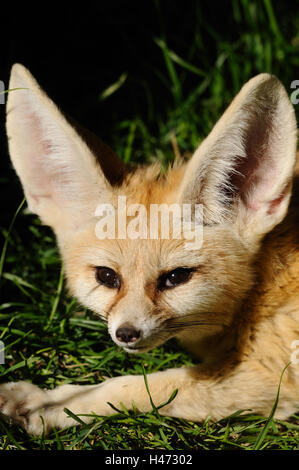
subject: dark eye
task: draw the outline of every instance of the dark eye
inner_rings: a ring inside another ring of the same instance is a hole
[[[106,286],[106,287],[113,288],[119,288],[121,283],[121,281],[120,277],[113,269],[106,267],[96,267],[96,278],[99,283]]]
[[[159,279],[158,284],[160,290],[167,289],[175,287],[180,284],[187,282],[190,278],[194,269],[190,268],[178,268],[174,270],[162,275]]]

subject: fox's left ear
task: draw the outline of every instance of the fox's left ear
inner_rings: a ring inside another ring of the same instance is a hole
[[[286,213],[290,197],[292,177],[296,156],[297,129],[294,111],[284,87],[276,77],[266,74],[260,74],[248,82],[242,89],[208,136],[200,145],[188,165],[182,182],[180,198],[185,202],[203,204],[204,219],[205,223],[212,224],[227,221],[236,222],[253,237],[258,238],[269,231],[282,220]]]

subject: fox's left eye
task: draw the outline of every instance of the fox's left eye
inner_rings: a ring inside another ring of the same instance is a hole
[[[175,287],[180,284],[187,282],[190,278],[194,269],[190,268],[178,268],[174,270],[160,276],[158,283],[158,286],[160,290],[167,289]]]

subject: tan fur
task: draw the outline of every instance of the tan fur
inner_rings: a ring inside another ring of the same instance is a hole
[[[164,371],[148,375],[151,394],[156,405],[166,402],[176,387],[179,395],[169,404],[161,409],[161,413],[192,420],[220,419],[240,409],[244,409],[267,415],[271,410],[277,391],[280,375],[292,354],[291,342],[299,339],[299,236],[298,232],[299,178],[298,159],[295,171],[296,127],[294,113],[282,85],[273,77],[263,74],[249,81],[189,162],[177,165],[164,174],[158,164],[134,170],[123,168],[122,163],[108,183],[109,173],[117,163],[116,156],[101,145],[96,148],[101,152],[96,164],[93,155],[95,146],[80,139],[54,106],[40,90],[28,71],[18,64],[13,69],[10,88],[27,85],[33,93],[33,99],[10,93],[7,126],[11,156],[32,209],[54,229],[65,265],[69,289],[81,302],[107,321],[112,339],[121,346],[115,335],[116,327],[127,322],[138,326],[145,334],[137,344],[141,351],[148,350],[174,336],[202,362],[197,366]],[[150,410],[151,406],[142,376],[126,376],[110,379],[99,385],[91,386],[63,385],[51,391],[41,390],[26,381],[0,385],[0,405],[3,415],[11,417],[32,433],[42,433],[42,415],[46,430],[77,424],[62,411],[66,407],[77,413],[107,415],[113,413],[108,401],[118,406],[121,401],[129,409],[134,405],[142,411]],[[94,210],[99,200],[117,205],[118,195],[126,195],[128,203],[141,203],[149,210],[150,204],[194,202],[202,203],[206,209],[203,244],[199,251],[187,251],[183,240],[99,240],[96,236]],[[283,379],[276,417],[286,418],[299,408],[299,365],[290,364]],[[46,148],[42,128],[36,139],[44,155],[33,156],[28,142],[22,147],[25,136],[19,127],[24,113],[30,130],[28,108],[46,123],[51,122]],[[162,291],[157,289],[157,277],[181,266],[196,268],[189,281],[172,289]],[[121,274],[123,282],[119,290],[98,286],[95,277],[95,266],[107,266]],[[38,171],[45,184],[41,187],[26,169],[26,165]],[[62,186],[55,187],[55,175],[59,164],[63,164]],[[88,194],[88,183],[79,172],[82,165],[86,175],[90,174],[92,189]],[[55,170],[45,168],[47,158],[54,161]],[[238,186],[239,192],[230,199],[227,195],[232,194],[232,185]],[[113,164],[103,164],[103,153],[112,159]],[[55,132],[63,149],[55,147]],[[293,181],[293,194],[290,206],[291,185]],[[247,174],[246,178],[240,180],[240,173]],[[83,152],[85,163],[80,160]]]

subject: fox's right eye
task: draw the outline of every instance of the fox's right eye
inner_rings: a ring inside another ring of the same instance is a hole
[[[119,288],[121,284],[121,278],[113,269],[106,267],[99,266],[101,267],[96,267],[96,278],[98,282],[100,284],[110,288],[115,288],[119,289]]]
[[[160,290],[169,289],[177,286],[180,284],[186,283],[190,278],[194,270],[193,268],[186,268],[180,267],[182,268],[177,268],[174,270],[164,274],[159,278],[158,282],[158,286]]]

